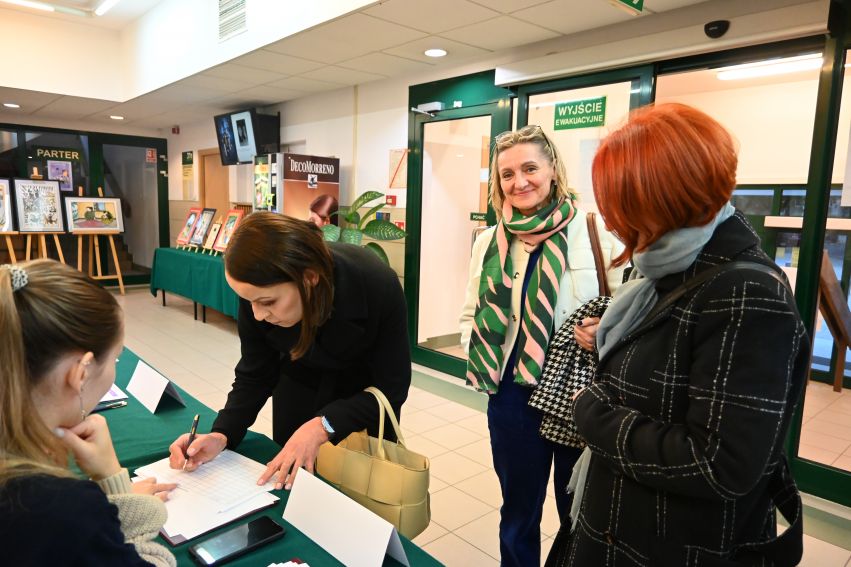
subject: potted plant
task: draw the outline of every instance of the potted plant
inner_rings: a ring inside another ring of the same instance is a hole
[[[403,238],[407,235],[405,231],[389,221],[375,219],[367,220],[385,206],[384,202],[374,206],[361,216],[358,210],[376,199],[385,197],[383,193],[376,191],[366,191],[355,199],[349,207],[342,207],[335,213],[340,221],[341,226],[331,225],[326,225],[322,228],[325,241],[340,241],[360,245],[364,235],[375,240],[395,240]],[[389,264],[388,256],[382,247],[376,242],[369,242],[363,245],[380,257],[385,263]]]

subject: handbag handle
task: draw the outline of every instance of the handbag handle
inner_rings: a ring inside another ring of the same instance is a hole
[[[397,438],[397,443],[405,448],[405,444],[401,429],[394,411],[390,403],[381,391],[377,388],[372,386],[363,390],[372,394],[376,398],[379,408],[378,455],[382,460],[386,460],[383,443],[384,439],[384,420],[385,410],[389,417]]]
[[[586,217],[590,241],[596,269],[599,289],[599,295],[604,296],[612,296],[611,291],[607,280],[605,266],[595,218],[596,214],[593,212],[589,212]]]

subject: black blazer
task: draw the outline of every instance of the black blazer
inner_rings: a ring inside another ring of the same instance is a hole
[[[273,424],[275,441],[283,445],[296,429],[314,416],[325,415],[336,432],[331,441],[338,442],[352,432],[368,428],[373,435],[377,434],[378,407],[374,397],[362,390],[369,386],[376,386],[384,393],[398,415],[407,395],[411,379],[411,362],[408,336],[406,300],[396,274],[373,253],[361,247],[342,243],[330,243],[334,269],[334,294],[332,315],[319,329],[314,343],[302,358],[292,362],[289,352],[299,336],[300,324],[290,329],[255,320],[249,301],[240,300],[238,324],[242,356],[235,369],[235,380],[225,406],[219,413],[211,430],[226,434],[231,449],[239,444],[260,410],[274,391]]]
[[[783,462],[783,441],[808,371],[810,343],[789,290],[770,275],[754,270],[726,271],[679,299],[673,306],[626,337],[600,361],[596,382],[575,401],[576,425],[593,452],[577,527],[572,537],[561,539],[568,549],[555,545],[548,565],[657,567],[668,566],[772,565],[760,553],[748,548],[770,540],[775,534],[774,506],[769,495],[769,481]],[[660,298],[696,273],[733,259],[773,264],[758,246],[758,238],[740,212],[720,225],[691,268],[657,281]],[[790,478],[790,494],[798,495]]]

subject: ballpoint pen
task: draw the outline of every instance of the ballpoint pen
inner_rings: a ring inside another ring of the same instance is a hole
[[[194,418],[190,429],[189,436],[186,446],[186,450],[184,451],[185,461],[182,470],[185,470],[188,463],[189,456],[187,452],[189,448],[193,442],[195,438],[200,415],[196,414]]]
[[[127,405],[127,400],[120,400],[118,401],[110,402],[105,404],[96,406],[93,411],[94,413],[109,409],[113,409],[123,407]]]

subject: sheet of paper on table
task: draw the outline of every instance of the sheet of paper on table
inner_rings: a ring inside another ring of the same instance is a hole
[[[140,477],[155,477],[158,483],[177,483],[178,487],[171,492],[166,503],[169,518],[160,533],[171,543],[179,544],[261,509],[272,505],[280,499],[268,492],[274,487],[273,481],[259,487],[255,482],[265,470],[265,465],[226,449],[215,459],[191,472],[171,469],[167,458],[139,468],[134,472]]]

